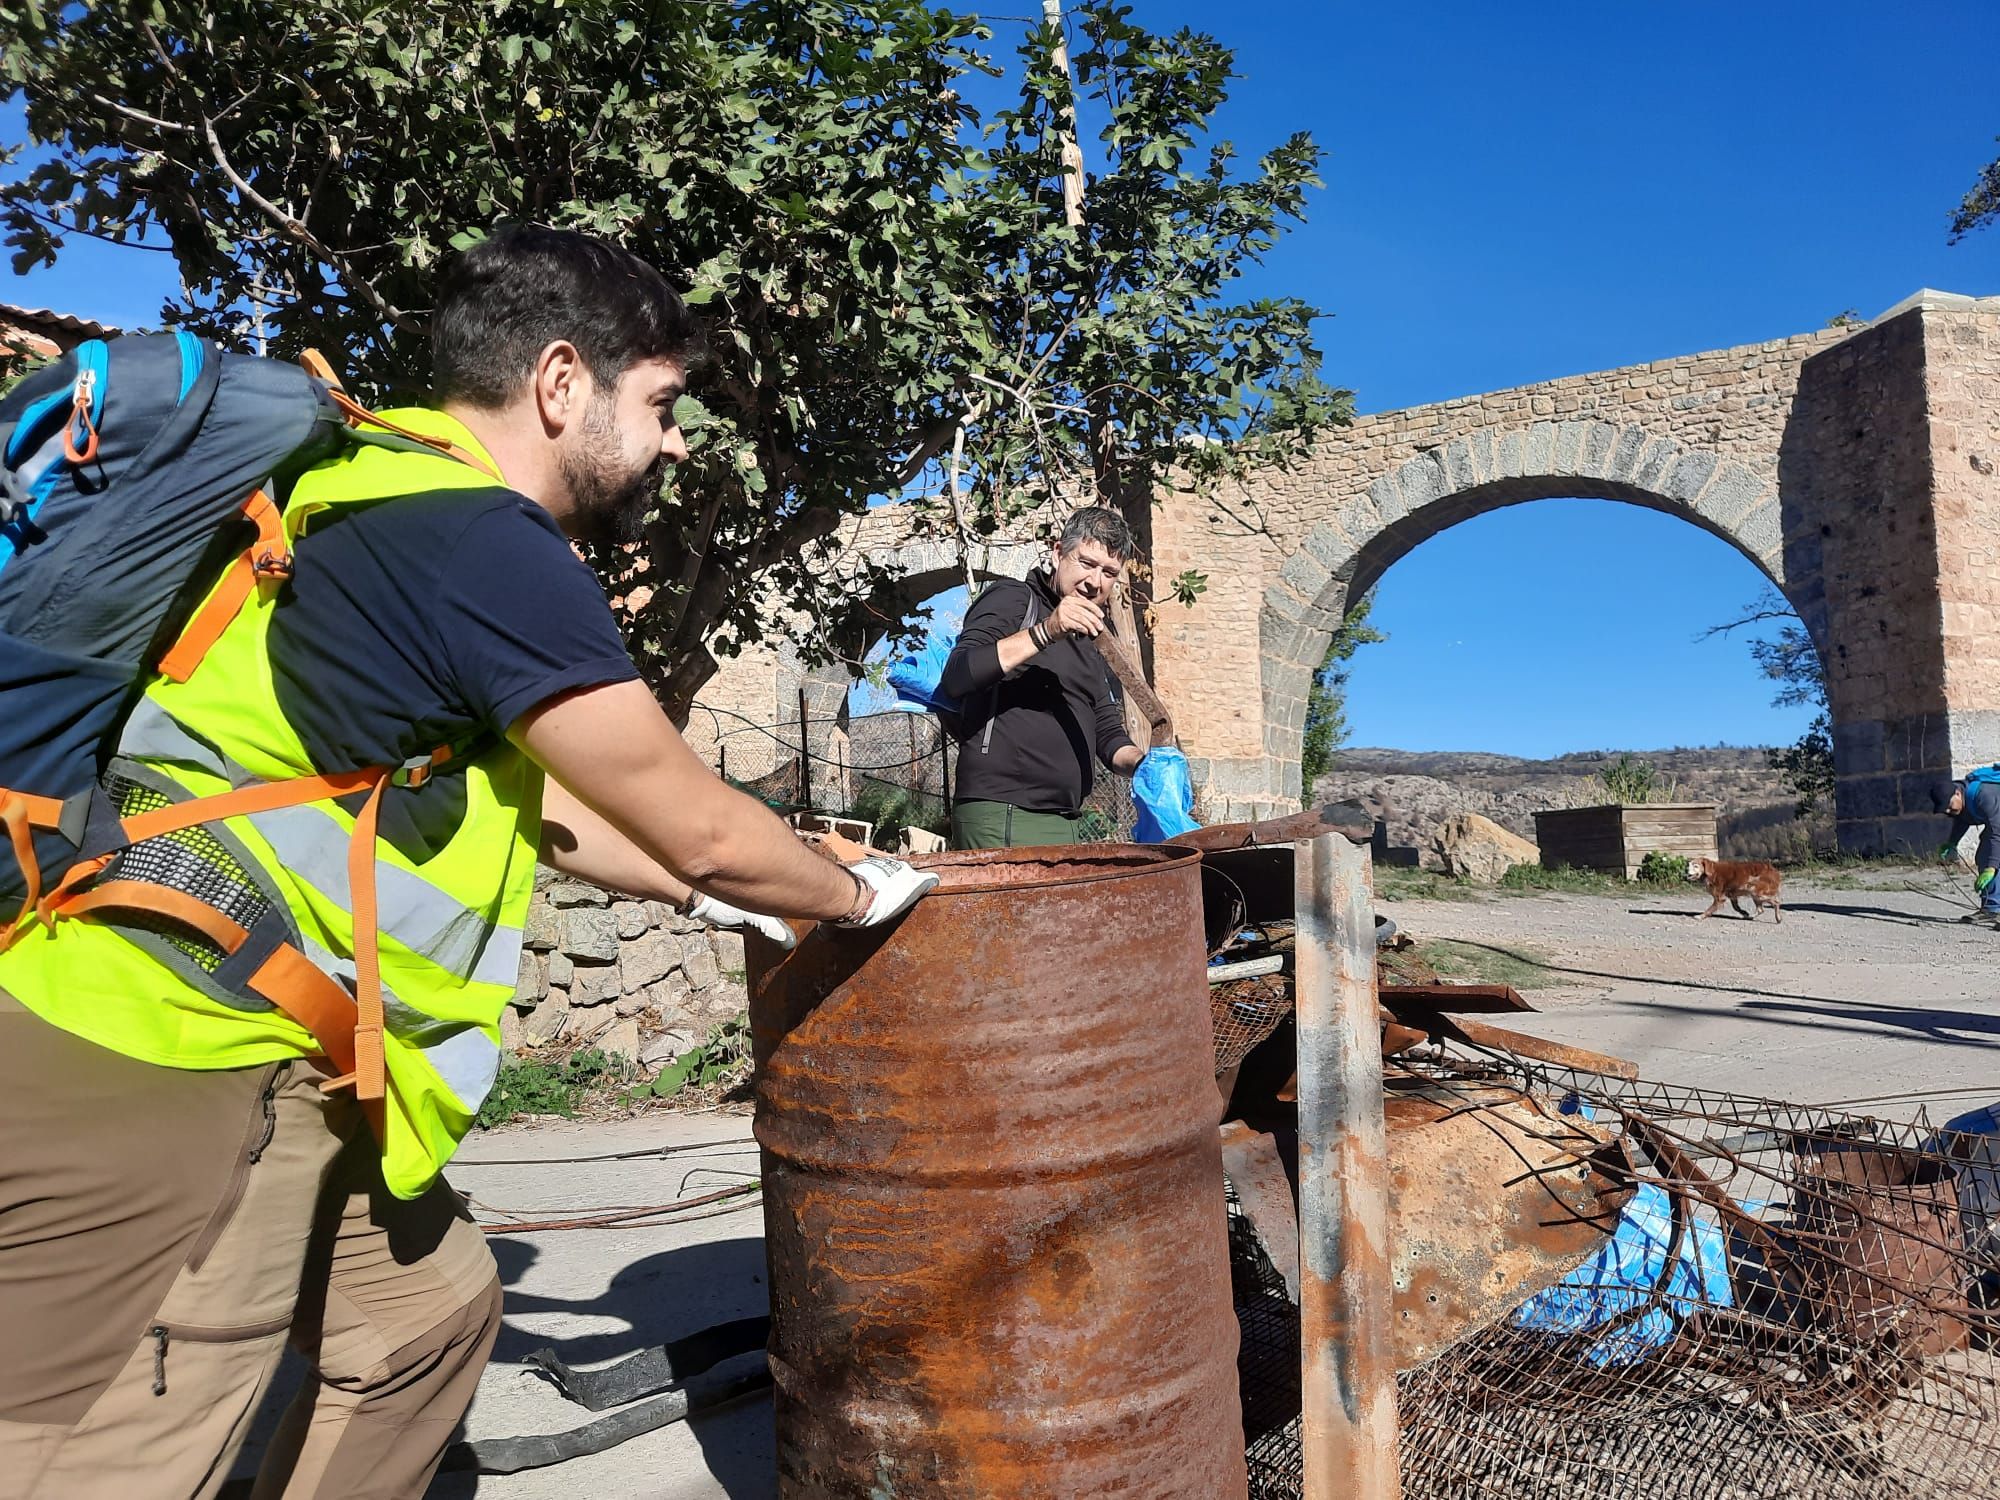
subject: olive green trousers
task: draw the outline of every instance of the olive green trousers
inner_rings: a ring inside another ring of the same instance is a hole
[[[951,817],[951,847],[960,851],[1045,845],[1065,845],[1078,843],[1080,815],[1027,810],[1003,802],[973,800],[955,804]]]

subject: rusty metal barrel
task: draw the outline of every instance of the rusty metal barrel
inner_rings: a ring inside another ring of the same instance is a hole
[[[1239,1500],[1246,1492],[1197,855],[1155,847],[1098,846],[942,855],[918,861],[942,875],[942,885],[889,932],[813,929],[790,954],[758,942],[751,951],[750,1011],[758,1066],[756,1135],[762,1149],[781,1496],[975,1500]]]

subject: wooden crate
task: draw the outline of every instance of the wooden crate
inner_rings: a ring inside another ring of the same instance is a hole
[[[1682,804],[1608,805],[1537,812],[1534,817],[1542,867],[1569,866],[1634,878],[1646,854],[1657,851],[1687,858],[1718,858],[1717,805],[1705,803]]]

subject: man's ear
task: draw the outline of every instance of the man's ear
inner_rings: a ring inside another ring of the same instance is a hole
[[[567,340],[556,340],[545,346],[537,357],[532,374],[532,399],[545,431],[553,436],[581,419],[592,394],[593,384],[589,370],[575,346]]]

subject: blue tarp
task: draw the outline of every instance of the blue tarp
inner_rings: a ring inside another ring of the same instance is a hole
[[[1132,794],[1137,814],[1133,831],[1134,842],[1159,843],[1199,827],[1192,817],[1193,797],[1188,760],[1179,749],[1158,746],[1147,753],[1132,776]]]
[[[1584,1356],[1598,1366],[1630,1364],[1673,1338],[1677,1320],[1702,1307],[1726,1308],[1735,1305],[1725,1242],[1720,1227],[1690,1211],[1674,1265],[1669,1269],[1665,1261],[1674,1230],[1668,1194],[1655,1183],[1642,1184],[1624,1209],[1613,1237],[1562,1282],[1535,1295],[1514,1313],[1516,1327],[1557,1334],[1585,1334],[1646,1303],[1664,1273],[1667,1277],[1662,1306],[1604,1336]]]

